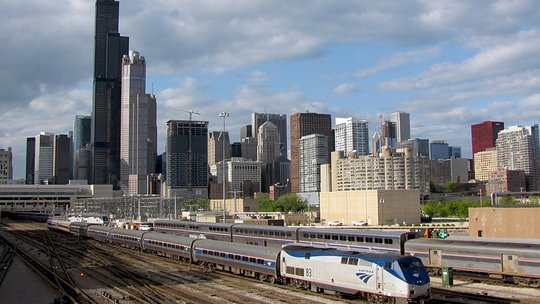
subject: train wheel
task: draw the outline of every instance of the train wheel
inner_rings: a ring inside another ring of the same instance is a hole
[[[266,281],[267,279],[266,275],[262,274],[259,275],[259,280],[262,281]]]
[[[276,282],[276,277],[272,276],[269,278],[269,282],[272,284],[275,284]]]

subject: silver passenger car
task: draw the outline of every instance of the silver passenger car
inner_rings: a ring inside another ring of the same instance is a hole
[[[451,267],[456,270],[484,274],[493,274],[500,275],[504,281],[535,287],[540,287],[540,241],[528,239],[508,239],[465,237],[452,237],[447,239],[417,239],[408,241],[405,245],[406,253],[420,258],[430,272],[439,274],[442,267]]]

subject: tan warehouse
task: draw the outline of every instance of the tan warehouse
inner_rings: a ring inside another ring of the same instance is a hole
[[[532,206],[504,206],[469,208],[469,235],[475,237],[492,237],[515,238],[540,238],[540,207],[534,205]]]
[[[416,224],[420,223],[421,214],[420,205],[420,190],[364,190],[357,191],[320,192],[320,203],[321,221],[339,221],[346,225],[352,225],[352,221],[364,220],[370,225],[374,225],[410,224]]]

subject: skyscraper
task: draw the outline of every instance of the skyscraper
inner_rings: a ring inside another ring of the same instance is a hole
[[[502,168],[512,170],[523,170],[525,174],[526,184],[527,191],[535,191],[539,189],[540,185],[540,155],[539,130],[537,124],[532,126],[512,126],[499,132],[497,137],[496,144],[498,168]]]
[[[53,158],[53,184],[61,184],[63,185],[68,184],[71,177],[72,159],[73,155],[72,150],[72,138],[64,134],[54,135]]]
[[[81,153],[88,154],[86,149],[85,152],[79,152],[83,149],[90,143],[91,137],[91,116],[80,115],[76,115],[74,122],[73,131],[73,162],[72,175],[74,179],[88,179],[87,169],[88,165],[87,162],[88,162],[87,158],[83,158],[79,157]],[[85,172],[79,176],[79,168],[86,168]]]
[[[257,161],[264,163],[269,163],[273,162],[276,158],[280,156],[281,147],[280,132],[277,126],[270,121],[267,121],[258,128],[257,153]]]
[[[215,164],[223,160],[223,149],[225,146],[225,159],[229,159],[231,157],[231,153],[229,136],[229,132],[217,131],[213,131],[209,133],[208,142],[208,164],[211,165]]]
[[[185,198],[208,198],[208,121],[176,120],[170,120],[167,122],[166,157],[166,167],[167,181],[170,196],[177,196]]]
[[[431,140],[429,145],[430,149],[430,159],[432,160],[445,159],[449,159],[449,146],[446,140]]]
[[[362,120],[355,117],[350,117],[346,118],[336,118],[335,137],[335,151],[343,151],[345,155],[355,151],[356,155],[369,155],[369,145],[368,122],[367,120]]]
[[[252,113],[252,129],[256,137],[259,129],[265,122],[270,121],[276,126],[279,133],[280,143],[279,141],[280,147],[280,155],[286,157],[288,148],[287,143],[287,116],[284,114],[257,113]]]
[[[331,114],[303,113],[296,113],[290,116],[290,132],[291,154],[291,191],[297,194],[300,190],[300,169],[299,164],[300,158],[300,138],[307,135],[318,133],[327,136],[328,139],[332,138],[331,118]],[[329,153],[333,144],[328,143]]]
[[[396,137],[397,143],[410,139],[410,117],[409,113],[403,112],[396,112],[391,114],[390,119],[391,122],[395,123],[396,129]]]
[[[121,100],[121,68],[122,56],[128,53],[129,45],[129,38],[122,36],[118,33],[119,10],[119,2],[112,0],[96,0],[94,64],[93,95],[91,137],[91,183],[98,184],[112,184],[115,189],[119,189],[120,169],[120,142]]]
[[[27,139],[26,150],[26,169],[25,184],[34,184],[35,162],[35,146],[36,138],[34,137],[28,137]]]
[[[35,155],[34,178],[34,184],[47,184],[52,183],[53,173],[53,156],[54,134],[45,132],[41,132],[35,139]]]
[[[471,125],[471,132],[472,148],[473,158],[475,153],[482,152],[489,148],[494,148],[496,145],[496,141],[498,132],[504,130],[504,123],[502,122],[485,121],[485,122],[477,124]]]
[[[141,194],[148,194],[148,176],[155,172],[155,165],[157,153],[156,99],[154,95],[146,94],[146,63],[145,58],[136,51],[129,51],[129,55],[124,55],[122,63],[121,128],[121,186],[124,193],[132,195]]]
[[[12,150],[10,146],[7,150],[3,149],[0,149],[0,180],[12,180],[13,178],[13,169],[12,162],[13,164],[12,157]]]
[[[306,136],[301,137],[299,141],[300,146],[299,161],[300,173],[299,192],[305,193],[306,192],[320,192],[320,184],[321,176],[320,165],[323,164],[329,163],[329,158],[328,140],[327,136],[320,134],[311,134]]]

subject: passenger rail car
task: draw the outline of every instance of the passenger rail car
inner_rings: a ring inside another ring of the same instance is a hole
[[[336,246],[366,250],[374,250],[404,254],[404,244],[407,240],[417,238],[416,234],[409,231],[399,230],[386,231],[382,230],[358,229],[344,229],[300,227],[269,226],[238,224],[210,223],[200,223],[185,221],[157,220],[154,224],[156,232],[180,235],[187,235],[202,234],[209,239],[234,242],[269,247],[280,247],[285,244],[293,242],[320,244],[329,244]]]
[[[280,258],[282,275],[284,279],[296,286],[314,291],[331,290],[341,294],[358,295],[378,303],[388,300],[388,297],[400,299],[407,302],[412,301],[419,301],[428,299],[430,295],[430,282],[429,277],[419,258],[394,254],[380,254],[352,251],[346,251],[333,248],[324,248],[295,244],[283,246]]]
[[[148,232],[143,234],[142,239],[142,248],[144,252],[160,255],[186,262],[191,262],[191,250],[193,243],[198,239],[171,235],[160,233]]]
[[[506,282],[535,287],[540,287],[540,243],[525,239],[508,241],[490,238],[472,238],[463,237],[448,239],[419,239],[407,241],[405,245],[406,253],[421,258],[429,271],[439,275],[442,267],[451,267],[455,270],[487,275],[498,275]]]
[[[267,280],[273,283],[279,278],[279,268],[277,263],[281,250],[277,248],[265,248],[258,246],[234,244],[229,242],[206,240],[197,240],[194,244],[192,253],[194,262],[217,269],[236,273],[251,277],[257,277],[263,281]]]
[[[298,241],[298,236],[297,232],[299,228],[279,226],[256,225],[238,224],[234,224],[232,227],[232,242],[268,247],[281,248],[282,245]]]
[[[98,225],[93,225],[88,227],[87,232],[88,237],[104,242],[109,242],[110,238],[110,232],[115,228],[111,227]]]
[[[62,220],[50,219],[48,219],[47,222],[47,226],[49,230],[53,230],[65,233],[70,233],[70,229],[69,229],[71,222]]]
[[[113,228],[109,233],[109,241],[114,244],[118,244],[123,246],[129,248],[140,250],[142,249],[142,238],[146,231],[133,230],[117,228]]]
[[[98,225],[98,224],[82,222],[72,222],[69,226],[69,230],[72,235],[84,237],[88,237],[88,228],[91,226]]]
[[[404,254],[404,245],[407,240],[415,238],[416,234],[406,231],[361,229],[363,230],[347,229],[335,229],[313,228],[299,228],[297,241],[301,243],[310,243],[318,245],[322,245],[329,244],[337,247],[362,250],[370,250],[395,253],[400,254]]]

